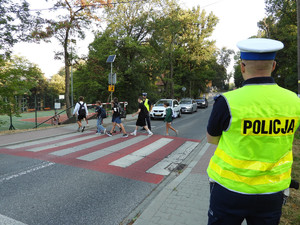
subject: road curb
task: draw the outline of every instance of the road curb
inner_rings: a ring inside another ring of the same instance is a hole
[[[166,179],[150,193],[122,222],[120,225],[125,225],[133,221],[137,216],[138,218],[134,225],[138,221],[143,221],[145,225],[149,219],[153,217],[162,204],[173,191],[177,189],[175,188],[180,185],[183,180],[190,174],[192,170],[199,161],[203,155],[207,150],[211,144],[208,144],[205,137],[199,144],[192,152],[182,163],[187,164],[187,166],[179,176],[176,172],[173,172],[165,178]]]

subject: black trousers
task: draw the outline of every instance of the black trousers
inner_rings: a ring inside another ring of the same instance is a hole
[[[151,126],[149,113],[147,114],[146,115],[146,119],[145,117],[147,125],[147,126],[149,130],[151,130]]]
[[[233,192],[227,189],[216,183],[211,183],[210,186],[211,193],[210,200],[210,205],[208,213],[208,225],[241,225],[244,219],[247,221],[247,225],[278,225],[280,220],[282,210],[283,200],[284,197],[283,192],[280,192],[272,194],[261,194],[249,195]]]

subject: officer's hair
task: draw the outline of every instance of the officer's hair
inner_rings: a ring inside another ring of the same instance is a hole
[[[83,95],[82,97],[81,95],[79,98],[79,101],[83,101],[84,99]]]
[[[260,74],[262,73],[268,75],[266,74],[271,74],[273,66],[273,60],[243,60],[246,66],[245,67],[248,73],[253,74],[255,74],[254,75],[258,73]]]

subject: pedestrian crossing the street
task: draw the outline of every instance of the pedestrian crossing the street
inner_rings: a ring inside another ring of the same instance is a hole
[[[199,144],[199,140],[191,140],[183,138],[158,135],[154,135],[150,137],[144,134],[128,137],[130,138],[121,138],[121,134],[117,134],[111,137],[105,135],[99,136],[95,136],[93,132],[89,131],[84,133],[75,133],[44,139],[12,145],[0,149],[0,153],[38,159],[55,163],[60,164],[83,168],[133,179],[151,183],[160,183],[166,175],[167,175],[183,161]]]

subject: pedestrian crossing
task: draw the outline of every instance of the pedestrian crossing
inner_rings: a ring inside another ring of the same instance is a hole
[[[95,136],[93,132],[89,131],[84,133],[75,133],[39,140],[23,143],[7,146],[6,148],[0,149],[0,153],[18,156],[33,158],[60,164],[83,168],[111,174],[141,181],[153,183],[158,183],[188,156],[199,143],[199,141],[186,139],[185,138],[156,135],[149,137],[145,134],[141,134],[127,138],[121,138],[121,134],[117,134],[110,137],[105,135],[101,136]]]

